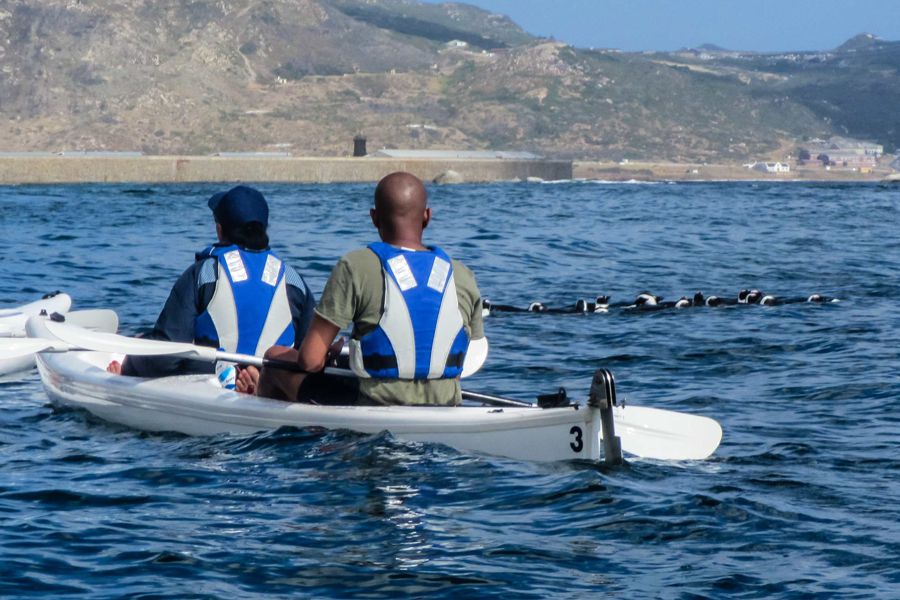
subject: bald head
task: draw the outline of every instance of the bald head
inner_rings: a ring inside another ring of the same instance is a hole
[[[392,244],[418,248],[423,247],[421,242],[422,234],[430,219],[430,210],[427,206],[427,193],[421,181],[412,174],[404,172],[395,172],[383,178],[376,187],[374,197],[374,208],[371,212],[372,220],[384,242]]]

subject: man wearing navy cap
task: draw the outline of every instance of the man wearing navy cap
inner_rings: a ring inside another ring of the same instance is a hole
[[[239,185],[225,192],[213,195],[207,202],[215,218],[218,242],[196,254],[196,262],[184,272],[175,284],[149,337],[155,339],[195,343],[242,354],[261,355],[272,345],[298,346],[303,339],[311,321],[316,302],[304,279],[270,249],[267,232],[269,209],[264,196],[255,188]],[[172,357],[128,356],[121,365],[112,362],[107,370],[131,376],[154,377],[188,373],[212,373],[215,367],[208,363]]]

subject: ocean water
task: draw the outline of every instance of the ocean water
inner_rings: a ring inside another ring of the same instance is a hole
[[[840,303],[726,307],[596,315],[495,314],[486,321],[492,356],[465,388],[527,399],[565,386],[573,398],[585,398],[595,368],[611,368],[625,402],[707,415],[723,424],[724,441],[712,459],[690,463],[631,459],[619,468],[586,463],[537,464],[457,452],[450,448],[352,432],[293,429],[205,438],[142,433],[49,405],[36,373],[0,384],[0,598],[377,598],[408,597],[537,598],[898,598],[900,588],[900,188],[812,183],[562,184],[463,185],[430,188],[435,217],[426,237],[473,268],[484,296],[499,304],[564,306],[604,293],[625,301],[646,290],[673,300],[696,291],[734,298],[741,288],[757,288],[787,299],[819,293],[841,299]],[[214,234],[205,201],[216,186],[82,185],[0,187],[0,307],[16,306],[57,288],[73,295],[76,308],[115,308],[127,334],[151,325],[175,279]],[[260,185],[271,202],[273,246],[301,271],[318,294],[337,256],[372,240],[370,185]]]

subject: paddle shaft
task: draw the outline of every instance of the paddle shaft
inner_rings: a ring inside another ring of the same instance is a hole
[[[462,399],[480,402],[491,405],[500,406],[523,407],[533,407],[533,404],[526,401],[519,400],[480,393],[462,390]]]
[[[268,368],[308,374],[313,372],[301,368],[299,364],[295,362],[275,359],[268,359],[251,355],[238,354],[219,351],[215,353],[218,360],[240,364],[249,365],[261,368]],[[326,374],[341,377],[353,377],[357,376],[351,370],[334,367],[325,367],[324,372]]]

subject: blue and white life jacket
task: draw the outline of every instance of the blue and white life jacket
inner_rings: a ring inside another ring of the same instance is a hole
[[[440,248],[433,247],[426,251],[407,250],[379,242],[368,246],[378,257],[381,263],[384,282],[384,295],[382,315],[377,328],[356,340],[350,341],[350,362],[352,370],[360,377],[413,380],[455,378],[461,374],[469,339],[460,313],[451,260]]]
[[[201,269],[200,284],[215,279],[216,283],[214,294],[205,311],[195,319],[194,338],[199,343],[212,343],[224,351],[261,356],[272,345],[292,346],[296,340],[286,288],[286,265],[271,251],[250,251],[231,245],[214,247],[210,255],[215,261],[209,259]]]

